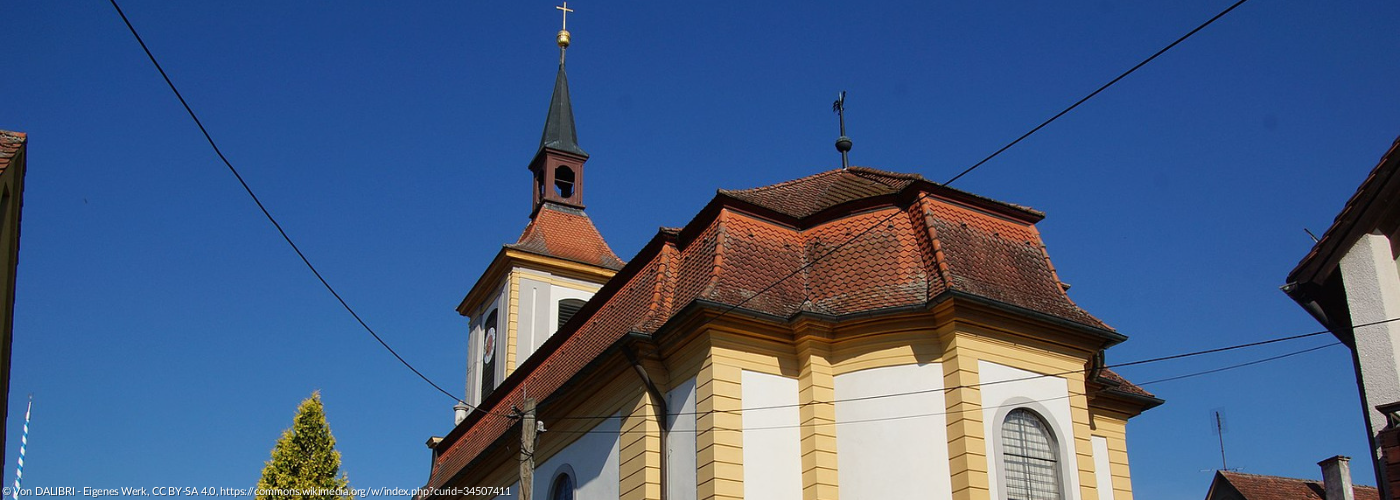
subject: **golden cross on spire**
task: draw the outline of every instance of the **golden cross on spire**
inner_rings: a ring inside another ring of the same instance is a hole
[[[562,11],[563,19],[563,29],[557,35],[557,43],[561,50],[561,66],[563,63],[564,54],[563,50],[569,46],[570,42],[570,34],[567,30],[567,14],[574,11],[567,7],[567,1],[563,1],[563,6],[556,6],[557,9]]]
[[[575,10],[567,8],[567,1],[563,1],[563,6],[556,6],[555,8],[562,11],[562,29],[566,31],[567,29],[567,14]]]

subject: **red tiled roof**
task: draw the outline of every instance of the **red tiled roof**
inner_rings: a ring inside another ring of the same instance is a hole
[[[27,135],[22,132],[16,132],[0,130],[0,173],[3,173],[9,166],[12,160],[25,145],[27,141]]]
[[[782,213],[799,218],[809,216],[836,205],[853,200],[894,193],[921,179],[918,175],[891,173],[856,167],[849,170],[833,170],[794,180],[768,186],[742,190],[719,190],[721,194],[773,209]]]
[[[1038,220],[1041,215],[1028,209],[973,196],[971,202],[985,201],[996,206],[980,206],[930,194],[902,211],[893,205],[844,216],[800,230],[749,217],[721,217],[713,231],[696,238],[704,247],[699,253],[709,255],[710,240],[723,246],[713,252],[726,255],[727,266],[711,265],[710,285],[694,297],[730,304],[738,303],[806,264],[818,261],[799,276],[744,304],[746,308],[783,316],[803,310],[837,315],[925,302],[946,291],[956,290],[1102,329],[1109,327],[1073,304],[1066,295],[1032,223],[989,213],[989,208],[1006,210]],[[738,191],[721,191],[720,195],[736,198],[772,211],[797,218],[813,215],[842,205],[911,189],[953,191],[924,181],[919,176],[855,167],[844,170],[835,170],[769,187]],[[687,287],[688,275],[682,271],[679,288]],[[680,298],[693,297],[682,291]],[[677,300],[678,307],[689,301]]]
[[[951,190],[909,175],[854,168],[820,174],[770,188],[723,192],[687,226],[678,231],[665,228],[566,325],[498,387],[482,405],[488,411],[502,413],[521,402],[525,385],[541,401],[629,332],[652,333],[692,303],[703,300],[785,318],[803,312],[840,316],[905,306],[928,305],[947,292],[957,291],[1110,333],[1110,328],[1069,301],[1033,225],[1040,213]],[[580,261],[611,253],[583,214],[545,207],[515,246]],[[475,412],[444,440],[428,486],[442,485],[506,432],[513,421],[497,415]],[[584,237],[564,237],[567,227]]]
[[[1241,494],[1245,500],[1324,500],[1323,484],[1321,481],[1220,471],[1218,477],[1223,477],[1226,482]],[[1379,500],[1380,496],[1377,488],[1368,486],[1353,486],[1354,500]]]
[[[1099,377],[1113,384],[1117,384],[1112,388],[1120,392],[1147,397],[1155,397],[1155,395],[1128,381],[1120,375],[1109,369],[1105,368],[1099,372]]]
[[[611,250],[589,218],[582,210],[545,202],[515,244],[507,245],[508,247],[547,256],[580,262],[615,270],[621,269],[625,263]]]
[[[774,185],[742,190],[719,190],[720,194],[772,209],[780,213],[798,218],[807,217],[842,203],[882,195],[898,193],[916,182],[928,182],[918,174],[894,173],[871,168],[855,166],[844,169],[828,171]],[[954,191],[982,200],[1038,215],[1044,215],[1032,210],[945,187],[943,189]]]

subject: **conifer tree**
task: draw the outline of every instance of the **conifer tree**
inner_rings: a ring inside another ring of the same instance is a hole
[[[300,404],[292,427],[284,431],[271,452],[271,459],[266,462],[257,486],[260,491],[257,500],[284,499],[288,498],[349,500],[351,495],[338,496],[334,493],[349,489],[347,477],[340,470],[340,453],[334,449],[335,442],[326,419],[319,392],[318,390]]]

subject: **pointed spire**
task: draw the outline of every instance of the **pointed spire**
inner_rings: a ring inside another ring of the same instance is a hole
[[[546,148],[588,157],[587,153],[578,146],[575,125],[569,93],[567,78],[564,65],[561,63],[557,74],[555,86],[548,113],[545,126],[540,145],[541,151]]]

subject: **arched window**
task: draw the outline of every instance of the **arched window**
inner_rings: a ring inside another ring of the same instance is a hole
[[[561,197],[567,199],[573,196],[575,188],[575,174],[571,168],[561,165],[556,168],[554,175],[556,192]]]
[[[567,473],[561,473],[555,480],[551,489],[549,500],[574,500],[574,490],[575,486],[572,477]]]
[[[1023,408],[1012,410],[1001,425],[1002,462],[1006,484],[1006,499],[1011,500],[1061,500],[1060,464],[1058,458],[1056,441],[1049,427],[1043,419],[1033,411]]]
[[[558,321],[556,326],[556,330],[563,327],[583,306],[587,302],[579,299],[564,299],[558,302]]]

